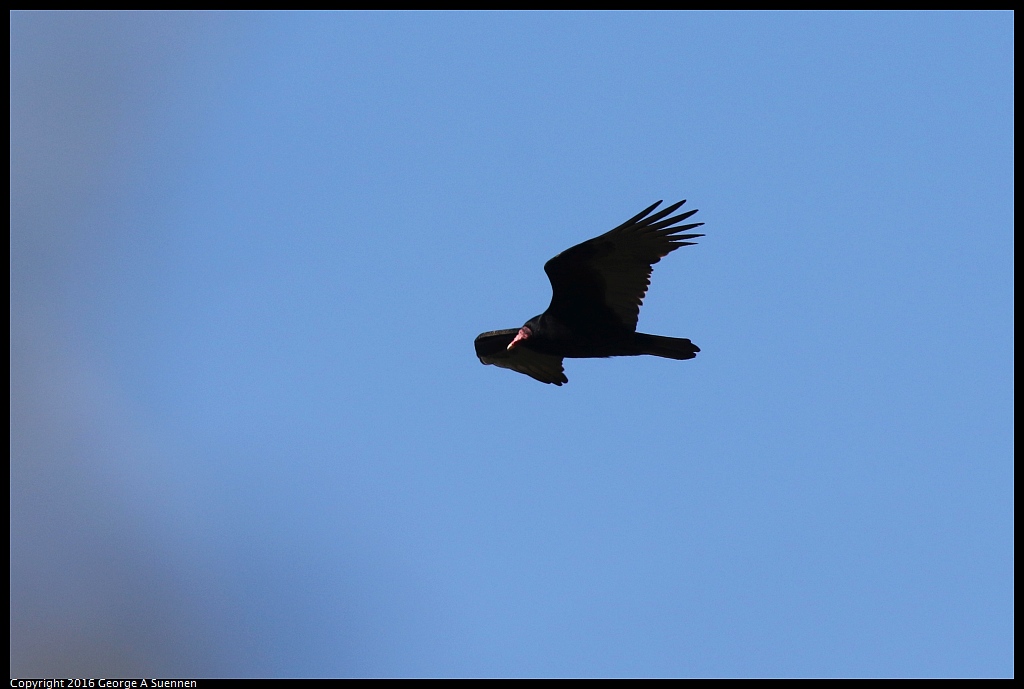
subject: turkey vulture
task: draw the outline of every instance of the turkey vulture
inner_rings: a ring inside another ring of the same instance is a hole
[[[527,321],[523,327],[482,333],[475,340],[476,353],[482,363],[511,369],[543,382],[560,386],[568,381],[563,371],[562,358],[590,358],[647,354],[679,360],[692,359],[701,350],[688,339],[658,336],[636,332],[639,309],[648,287],[654,263],[679,247],[694,244],[691,240],[704,234],[680,234],[704,224],[700,223],[678,225],[696,213],[696,209],[667,218],[684,204],[684,200],[650,215],[662,202],[657,202],[611,231],[570,248],[548,261],[544,267],[552,286],[552,299],[547,311]]]

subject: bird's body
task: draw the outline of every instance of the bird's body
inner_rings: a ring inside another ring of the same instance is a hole
[[[592,358],[648,354],[675,359],[692,359],[700,350],[687,339],[665,337],[636,332],[639,309],[650,282],[653,264],[678,247],[693,244],[690,240],[703,234],[681,234],[704,223],[677,225],[698,211],[692,210],[669,218],[685,201],[672,205],[649,217],[660,201],[625,223],[600,236],[577,245],[552,258],[544,267],[552,285],[552,299],[548,309],[519,328],[483,333],[476,338],[475,347],[481,362],[515,370],[543,382],[561,385],[567,381],[562,366],[562,358]]]

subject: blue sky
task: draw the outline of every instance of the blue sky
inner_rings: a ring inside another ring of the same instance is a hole
[[[432,13],[11,14],[11,670],[13,675],[424,676],[1013,676],[1013,15],[1009,13]],[[546,307],[551,291],[541,266],[561,250],[610,229],[659,198],[697,208],[707,236],[658,264],[639,322],[642,331],[691,338],[703,351],[692,361],[639,358],[567,361],[568,385],[559,388],[477,362],[471,342],[480,331],[517,327]]]

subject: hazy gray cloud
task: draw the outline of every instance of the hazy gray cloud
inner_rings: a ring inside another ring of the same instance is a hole
[[[14,13],[11,18],[11,209],[10,429],[11,465],[11,676],[137,676],[150,673],[197,675],[214,670],[197,597],[185,582],[192,565],[150,537],[139,513],[142,495],[131,500],[120,470],[148,452],[142,431],[94,363],[78,345],[76,296],[89,289],[102,265],[96,261],[117,231],[105,218],[125,160],[138,144],[125,124],[144,110],[171,74],[170,48],[181,43],[184,22],[166,15],[160,23],[136,14]]]

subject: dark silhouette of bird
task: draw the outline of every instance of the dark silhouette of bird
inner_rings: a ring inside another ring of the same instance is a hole
[[[650,215],[662,202],[657,202],[609,232],[572,247],[549,260],[544,267],[552,286],[552,299],[546,311],[526,322],[523,327],[482,333],[475,340],[476,353],[482,363],[511,369],[543,382],[560,386],[568,381],[563,369],[563,358],[593,358],[619,356],[651,355],[680,360],[694,358],[700,349],[688,339],[667,337],[636,332],[639,310],[649,285],[654,264],[677,248],[694,244],[691,240],[704,234],[683,234],[704,223],[680,224],[696,213],[696,209],[671,216],[687,201],[683,200]]]

